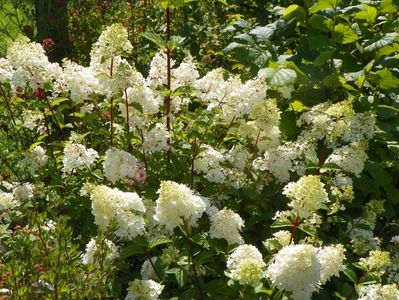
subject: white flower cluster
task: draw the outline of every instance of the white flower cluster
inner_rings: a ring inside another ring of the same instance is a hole
[[[33,88],[48,82],[51,82],[62,76],[62,70],[58,64],[54,63],[50,63],[41,45],[35,42],[30,42],[28,38],[21,36],[8,46],[7,57],[9,65],[13,68],[11,82],[14,88],[21,87],[25,87],[27,84]]]
[[[83,145],[71,142],[67,142],[64,151],[63,165],[63,169],[62,169],[64,173],[71,173],[73,170],[82,166],[86,166],[87,168],[94,163],[99,156],[97,152],[92,149],[88,149]]]
[[[142,145],[143,150],[153,152],[159,152],[168,150],[170,148],[168,144],[168,139],[170,138],[170,134],[167,130],[165,125],[161,123],[156,123],[155,126],[148,131],[144,134],[144,141]]]
[[[354,174],[356,177],[360,177],[360,175],[363,170],[365,161],[366,161],[367,157],[366,151],[367,147],[367,142],[363,141],[359,142],[354,142],[348,145],[340,147],[335,149],[331,155],[327,158],[326,163],[333,163],[341,167],[343,171]]]
[[[104,31],[103,31],[98,40],[94,45],[91,52],[91,65],[101,64],[105,62],[108,64],[108,60],[113,57],[128,54],[134,49],[128,39],[128,34],[127,29],[120,24],[117,23],[107,27]]]
[[[343,263],[345,259],[345,247],[341,244],[336,244],[338,245],[329,246],[318,249],[317,253],[317,257],[321,265],[320,276],[320,282],[323,286],[330,278],[334,276],[338,276],[339,272],[343,270]]]
[[[138,161],[134,156],[129,153],[122,150],[110,148],[106,151],[104,160],[103,164],[105,177],[114,184],[120,179],[129,178],[133,179],[136,178],[138,171]]]
[[[152,280],[143,280],[135,279],[135,280],[129,283],[129,285],[128,290],[127,288],[128,293],[125,299],[126,300],[156,300],[161,294],[164,287],[164,285],[158,283]]]
[[[311,299],[311,294],[317,289],[317,285],[320,280],[320,270],[321,268],[319,260],[317,258],[317,251],[312,245],[290,245],[281,249],[275,256],[272,263],[269,266],[267,270],[267,275],[271,281],[277,288],[293,292],[293,300],[300,300]]]
[[[249,285],[255,287],[259,284],[262,278],[264,278],[264,269],[266,266],[261,254],[255,246],[245,244],[240,246],[239,246],[228,256],[227,263],[227,268],[226,275],[233,280],[238,282],[243,285]]]
[[[120,237],[130,239],[145,232],[145,224],[143,215],[146,211],[143,201],[137,193],[129,192],[123,192],[118,189],[100,185],[95,186],[88,184],[82,189],[82,194],[89,195],[92,202],[92,212],[95,217],[95,221],[98,226],[104,230],[111,225],[111,221],[115,220],[118,226],[115,234]]]
[[[23,160],[23,164],[26,165],[30,173],[33,175],[37,172],[37,170],[46,165],[48,160],[45,150],[40,146],[39,145],[34,147],[31,151],[27,152],[24,159]]]
[[[99,83],[97,78],[95,77],[93,67],[84,67],[68,60],[64,60],[63,71],[63,76],[59,80],[59,85],[63,87],[61,88],[66,91],[70,91],[70,95],[71,99],[77,103],[82,103],[90,97],[88,96],[95,93],[99,88]]]
[[[171,181],[162,181],[158,191],[159,197],[156,202],[155,214],[154,218],[160,225],[164,225],[172,234],[174,228],[185,222],[192,226],[196,226],[197,221],[206,209],[206,203],[200,196],[194,195],[192,191],[187,186]]]
[[[266,86],[265,86],[263,77],[257,77],[244,83],[241,80],[238,76],[232,76],[226,79],[225,78],[224,70],[220,69],[216,69],[211,71],[203,77],[195,81],[193,85],[196,88],[200,91],[199,96],[208,106],[208,110],[216,109],[221,110],[218,113],[218,117],[229,122],[236,117],[241,117],[245,115],[250,115],[255,109],[257,107],[265,102],[266,92]]]
[[[281,249],[278,247],[276,247],[275,242],[277,242],[281,247],[288,246],[292,241],[292,233],[289,231],[285,230],[281,230],[274,233],[273,232],[273,237],[268,239],[262,243],[266,246],[264,247],[268,248],[270,250]]]
[[[38,111],[26,110],[24,110],[23,115],[22,117],[24,121],[23,126],[33,131],[34,130],[36,129],[38,133],[42,134],[43,133],[44,133],[46,129],[45,130],[44,118],[43,114]]]
[[[158,113],[161,102],[160,101],[161,99],[155,96],[151,88],[146,85],[146,81],[140,73],[136,73],[135,76],[134,84],[130,87],[126,89],[126,93],[124,95],[125,99],[127,99],[128,104],[136,103],[141,105],[144,113],[153,114]]]
[[[96,262],[99,258],[100,253],[99,253],[101,246],[100,248],[98,244],[94,238],[93,238],[87,243],[86,247],[85,252],[82,257],[82,260],[84,264],[96,264]],[[105,258],[105,259],[110,261],[113,260],[118,257],[119,254],[118,249],[115,244],[111,241],[105,238],[102,242],[102,246],[104,246],[104,249],[106,253]]]
[[[11,81],[13,75],[13,69],[9,62],[6,58],[1,57],[0,60],[0,82],[6,82]]]
[[[375,116],[370,112],[356,114],[353,108],[352,102],[349,100],[344,101],[333,104],[331,102],[327,102],[314,106],[310,111],[303,113],[297,122],[298,126],[309,125],[308,130],[302,132],[302,140],[316,140],[325,138],[328,143],[333,146],[339,142],[338,138],[345,142],[357,142],[362,140],[369,139],[373,136],[375,124]]]
[[[298,175],[303,175],[305,165],[308,161],[305,159],[316,155],[314,146],[306,143],[292,142],[287,142],[277,147],[266,150],[263,158],[258,158],[253,161],[254,168],[263,171],[267,170],[274,175],[279,182],[283,183],[289,181],[291,172],[297,172]]]
[[[339,272],[343,270],[343,262],[345,258],[344,254],[345,248],[341,245],[337,245],[320,248],[316,248],[310,245],[290,245],[282,248],[276,255],[267,270],[267,275],[276,287],[291,292],[294,300],[301,300],[310,299],[313,292],[317,290],[318,285],[326,283],[332,276],[337,276]]]
[[[13,190],[13,195],[17,201],[21,202],[21,203],[26,201],[32,199],[34,195],[34,187],[32,184],[28,183],[23,183],[25,184],[18,184]]]
[[[200,147],[206,149],[202,152],[195,158],[194,166],[195,170],[204,174],[208,181],[218,183],[222,183],[225,181],[226,175],[222,166],[221,165],[225,160],[223,154],[208,145],[203,145]]]
[[[224,239],[230,244],[242,244],[243,240],[239,232],[244,226],[244,222],[240,216],[232,210],[227,208],[223,208],[223,209],[216,212],[210,215],[211,226],[210,227],[209,236],[213,238],[219,238]]]
[[[359,296],[358,300],[398,300],[399,298],[399,291],[396,285],[397,284],[389,284],[385,285],[377,284],[371,284],[369,285],[363,285],[360,289]]]
[[[291,182],[286,185],[283,190],[283,194],[292,199],[288,206],[292,207],[295,212],[297,212],[300,217],[305,218],[310,217],[317,209],[323,208],[324,204],[329,201],[327,192],[325,191],[324,186],[320,179],[320,176],[312,175],[302,176],[297,182]]]
[[[359,263],[362,266],[371,272],[381,273],[382,274],[386,268],[390,265],[391,262],[390,257],[390,253],[386,251],[374,250],[369,252],[369,256],[365,258],[365,257],[360,258]]]
[[[0,191],[0,212],[7,210],[13,209],[15,207],[19,205],[19,203],[14,197],[12,193],[5,192],[1,190]]]

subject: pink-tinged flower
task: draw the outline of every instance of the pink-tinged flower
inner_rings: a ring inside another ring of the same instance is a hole
[[[137,174],[136,172],[135,179],[138,183],[144,183],[146,179],[147,175],[145,170],[141,170],[143,171],[139,171]]]
[[[147,175],[145,167],[146,166],[142,163],[138,163],[137,166],[138,169],[134,179],[139,183],[144,183],[146,179]]]

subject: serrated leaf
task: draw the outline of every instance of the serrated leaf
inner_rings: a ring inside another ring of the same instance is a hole
[[[276,29],[276,25],[274,24],[268,24],[268,25],[261,27],[256,27],[256,28],[251,30],[250,33],[250,34],[255,36],[257,40],[257,41],[262,42],[266,40],[268,40],[273,36]]]
[[[174,90],[173,93],[170,95],[173,96],[188,95],[193,93],[198,90],[191,86],[181,86]]]
[[[380,39],[365,46],[363,50],[367,52],[374,51],[384,47],[390,45],[394,42],[398,35],[397,33],[387,33],[385,36]]]
[[[305,106],[301,101],[296,100],[290,103],[290,105],[291,109],[297,112],[301,112],[305,110],[309,110],[309,107]]]
[[[366,4],[360,4],[359,6],[362,10],[356,13],[355,16],[356,19],[365,20],[367,23],[372,24],[375,22],[377,15],[377,9],[373,7]]]
[[[292,225],[292,223],[288,220],[276,220],[275,222],[271,224],[270,228],[274,228],[291,227]]]
[[[143,33],[142,36],[147,39],[151,41],[156,44],[156,45],[162,49],[165,49],[167,46],[167,42],[158,34],[153,33],[149,32],[150,33]]]
[[[395,77],[391,71],[387,68],[385,68],[381,70],[376,72],[376,73],[381,79],[379,83],[380,88],[385,89],[391,89],[398,88],[399,86],[399,79]]]
[[[155,237],[149,240],[148,244],[148,248],[151,249],[152,249],[160,245],[167,244],[172,242],[172,240],[164,236],[157,236],[159,237]]]
[[[394,13],[398,11],[398,7],[395,4],[394,5],[392,0],[382,0],[380,8],[382,13]]]
[[[346,267],[347,268],[344,268],[343,272],[353,283],[357,283],[357,277],[355,273],[355,272],[350,269]]]
[[[248,55],[251,62],[252,62],[259,67],[264,67],[268,60],[272,55],[269,51],[263,50],[263,51],[256,49],[251,49],[253,48],[249,49]]]
[[[188,281],[188,272],[184,269],[182,268],[175,272],[175,275],[177,282],[181,288],[182,287],[185,286]]]
[[[61,103],[70,100],[67,98],[58,98],[54,100],[50,103],[52,104],[50,105],[55,106]]]
[[[265,68],[260,70],[260,74],[265,75],[266,79],[268,79],[270,84],[276,86],[282,86],[294,84],[296,82],[297,76],[296,72],[293,70],[285,68],[277,69],[269,68]]]
[[[245,33],[241,33],[243,34],[239,34],[235,36],[234,35],[234,39],[240,42],[244,42],[250,45],[254,44],[254,41],[250,35]]]
[[[30,145],[29,150],[30,151],[32,151],[35,147],[41,145],[39,144],[43,144],[43,142],[39,142],[41,141],[37,142],[36,142]]]
[[[352,43],[358,40],[359,37],[358,36],[354,30],[350,27],[341,23],[334,27],[335,38],[337,42],[344,44],[347,44]]]
[[[315,227],[311,225],[307,225],[301,224],[298,228],[305,233],[312,237],[315,237],[317,232],[316,228]]]
[[[166,47],[171,51],[172,51],[183,44],[186,38],[185,37],[177,36],[172,36],[170,40],[166,42]]]
[[[323,32],[330,32],[332,29],[333,24],[333,20],[325,16],[320,15],[316,14],[317,15],[313,15],[309,20],[310,25],[314,28],[319,30]]]
[[[209,248],[209,244],[206,238],[203,234],[198,233],[191,237],[191,238],[193,242],[203,247],[208,249]]]
[[[231,43],[223,49],[224,54],[225,53],[228,53],[234,50],[242,48],[247,48],[247,46],[236,42],[233,42]]]
[[[143,114],[143,108],[140,103],[134,102],[133,101],[130,105],[138,111]]]
[[[309,9],[309,13],[312,14],[313,14],[321,10],[333,10],[333,7],[329,1],[324,0],[320,0],[313,6]]]
[[[284,10],[283,17],[284,19],[289,20],[295,18],[300,21],[305,19],[306,17],[306,12],[304,8],[296,4],[294,4],[289,6]]]
[[[132,244],[134,245],[130,245],[123,249],[119,256],[122,260],[133,255],[140,254],[144,254],[145,252],[142,245]]]

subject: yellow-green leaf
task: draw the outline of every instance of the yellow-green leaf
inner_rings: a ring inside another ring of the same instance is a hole
[[[365,20],[367,23],[372,24],[375,22],[377,15],[377,9],[373,7],[366,4],[360,4],[360,7],[363,9],[355,14],[355,18],[361,20]]]
[[[352,43],[358,40],[359,37],[358,36],[354,30],[350,27],[341,23],[334,27],[335,38],[337,42],[344,44],[347,44]]]
[[[294,4],[289,6],[284,10],[283,17],[285,20],[289,20],[295,18],[298,20],[304,20],[306,17],[306,13],[304,8],[296,4]]]

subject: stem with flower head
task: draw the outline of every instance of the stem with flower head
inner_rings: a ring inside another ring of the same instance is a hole
[[[166,127],[169,134],[167,141],[169,147],[171,142],[170,138],[171,124],[171,119],[170,115],[171,111],[171,59],[171,50],[169,44],[169,43],[171,36],[171,10],[170,6],[166,6],[166,43],[167,43],[166,47],[167,69],[167,77],[166,88],[168,93],[167,94],[164,99],[164,106],[166,117]],[[170,152],[168,149],[167,154],[167,158],[169,162],[170,159]]]
[[[112,148],[113,146],[113,99],[111,96],[110,101],[110,142]],[[114,57],[112,55],[111,59],[110,68],[110,72],[109,77],[112,78],[113,74]]]

